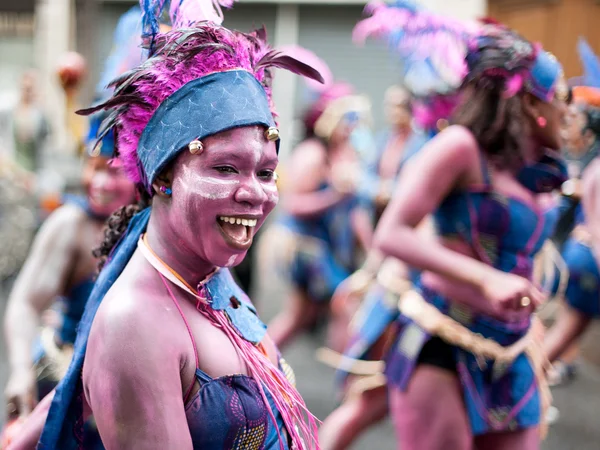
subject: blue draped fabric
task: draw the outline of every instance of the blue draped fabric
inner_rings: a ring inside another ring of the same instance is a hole
[[[90,330],[93,320],[103,298],[126,266],[137,247],[138,238],[145,232],[150,216],[150,207],[134,216],[128,227],[127,232],[113,253],[111,258],[100,274],[89,298],[81,322],[74,349],[74,355],[67,373],[56,389],[55,394],[38,447],[39,450],[48,449],[73,450],[80,448],[76,438],[77,429],[81,423],[82,407],[82,392],[81,373]]]

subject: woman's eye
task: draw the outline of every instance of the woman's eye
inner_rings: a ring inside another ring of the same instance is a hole
[[[275,172],[272,170],[263,170],[258,173],[259,178],[270,181],[275,179]]]
[[[215,168],[218,172],[222,173],[233,174],[237,173],[237,172],[233,167],[229,166],[220,166]]]

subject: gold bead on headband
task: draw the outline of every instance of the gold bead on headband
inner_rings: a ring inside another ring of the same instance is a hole
[[[279,130],[275,127],[269,127],[265,132],[265,138],[270,141],[274,141],[278,139],[279,139]]]
[[[188,144],[188,146],[190,153],[196,155],[196,154],[200,154],[203,150],[203,143],[199,140],[194,140]]]

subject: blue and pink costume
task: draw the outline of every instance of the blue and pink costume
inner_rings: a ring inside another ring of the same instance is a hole
[[[376,284],[368,294],[360,312],[359,327],[345,355],[355,358],[365,358],[372,347],[393,321],[396,325],[396,336],[387,354],[385,373],[388,385],[405,390],[417,364],[434,365],[457,373],[463,386],[465,403],[473,433],[477,435],[500,430],[522,428],[538,425],[540,418],[540,402],[537,382],[530,362],[525,354],[521,354],[508,366],[500,367],[492,361],[483,361],[472,353],[446,343],[438,337],[432,336],[398,310],[398,296]],[[447,197],[434,214],[434,219],[439,235],[463,240],[475,249],[480,258],[497,269],[530,278],[533,266],[533,258],[553,231],[556,217],[518,199],[502,195],[492,189],[486,164],[482,164],[485,184],[476,190],[457,192]],[[414,275],[414,287],[427,302],[471,331],[505,346],[513,344],[526,335],[531,321],[507,324],[470,310],[466,306],[454,304],[420,283],[419,275]],[[566,178],[566,167],[559,161],[549,157],[544,161],[523,170],[519,178],[524,185],[536,192],[557,188]]]

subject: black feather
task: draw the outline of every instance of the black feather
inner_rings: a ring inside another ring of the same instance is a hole
[[[324,80],[321,74],[316,69],[292,57],[286,55],[276,50],[272,50],[262,57],[255,66],[255,70],[258,70],[262,68],[274,67],[281,68],[317,81],[323,84]]]

